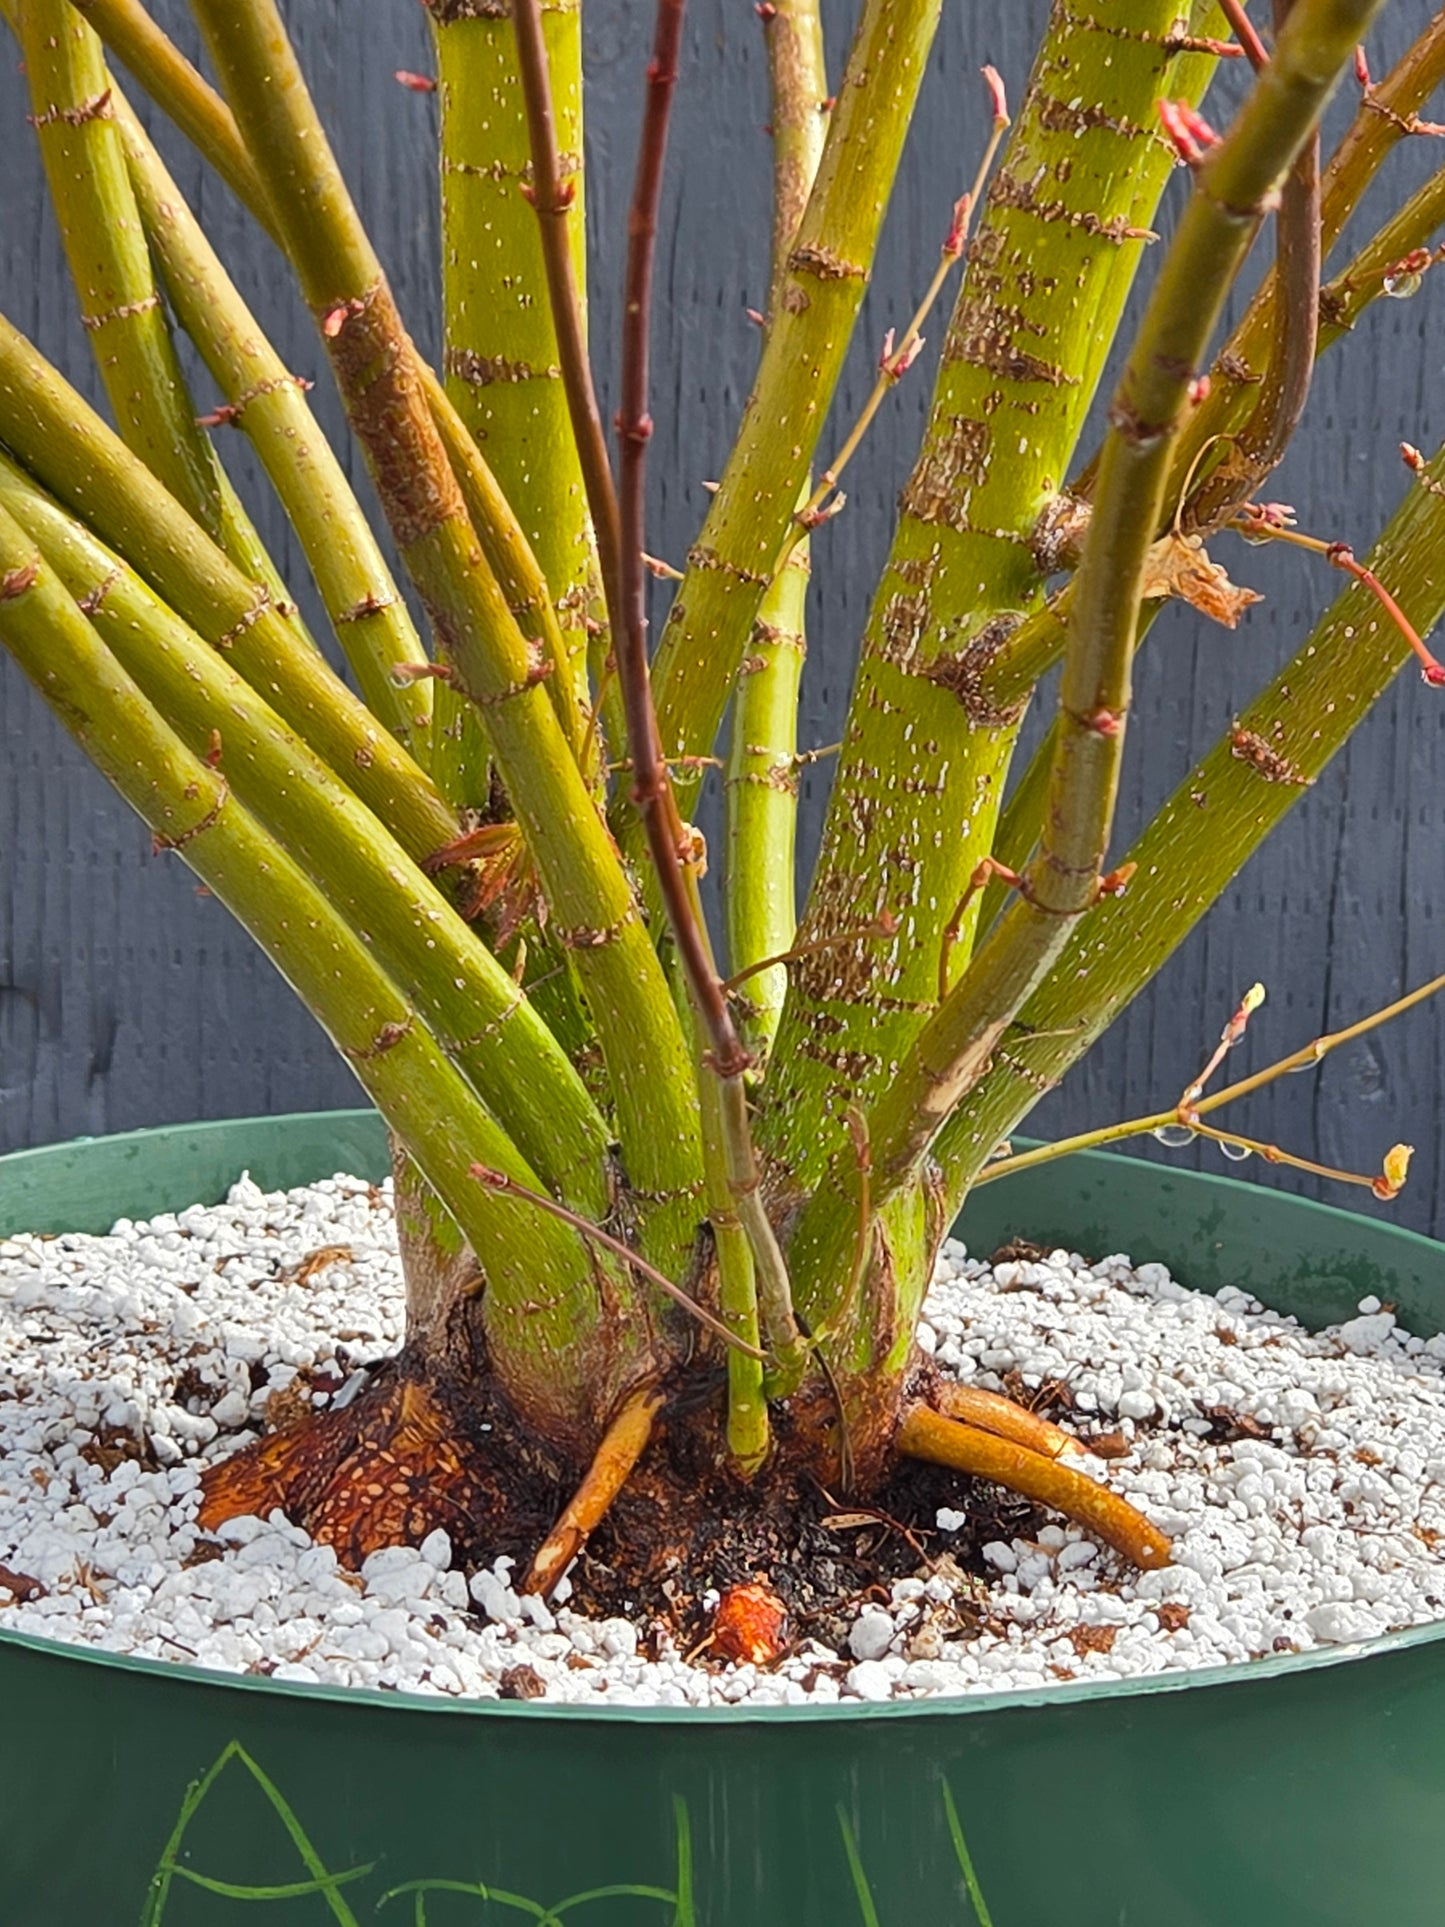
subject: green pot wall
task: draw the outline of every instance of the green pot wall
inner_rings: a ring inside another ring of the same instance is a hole
[[[482,1927],[529,1918],[545,1927],[969,1927],[980,1921],[959,1865],[949,1806],[965,1835],[992,1927],[1440,1927],[1445,1920],[1445,1628],[1359,1647],[1138,1684],[1063,1685],[1049,1692],[905,1706],[741,1711],[589,1710],[455,1703],[269,1683],[91,1655],[0,1632],[0,1922],[5,1927],[362,1927]],[[978,1250],[1018,1233],[1088,1251],[1164,1259],[1191,1284],[1239,1283],[1314,1324],[1337,1317],[1373,1291],[1421,1331],[1445,1327],[1445,1246],[1265,1189],[1091,1155],[982,1190],[960,1228]],[[264,1186],[292,1185],[339,1169],[379,1176],[386,1156],[375,1118],[343,1112],[142,1133],[0,1158],[0,1230],[87,1228],[219,1196],[243,1166]],[[220,1763],[199,1800],[187,1790]]]

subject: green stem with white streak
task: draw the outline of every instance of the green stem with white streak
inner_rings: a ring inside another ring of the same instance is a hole
[[[32,476],[126,560],[207,642],[226,653],[231,663],[391,830],[411,856],[426,856],[456,837],[457,819],[430,779],[314,650],[300,647],[263,586],[246,578],[112,431],[19,332],[0,316],[0,441]]]
[[[220,388],[235,423],[254,444],[312,569],[328,614],[371,712],[422,762],[429,761],[432,684],[425,680],[399,689],[389,673],[395,664],[423,661],[425,650],[358,503],[296,380],[267,340],[139,122],[117,90],[111,99],[142,221],[179,319]]]
[[[796,936],[795,842],[799,777],[796,755],[798,702],[806,647],[805,622],[810,546],[805,540],[794,550],[762,603],[739,675],[724,782],[727,817],[727,865],[725,903],[729,965],[734,974],[754,970],[735,992],[742,1029],[750,1049],[764,1062],[777,1032],[788,981],[786,965],[753,966],[788,953]]]
[[[314,1013],[471,1243],[486,1280],[484,1316],[496,1363],[508,1373],[509,1390],[534,1424],[569,1441],[595,1427],[646,1351],[649,1336],[643,1319],[625,1319],[606,1347],[607,1380],[599,1384],[588,1374],[604,1306],[590,1258],[573,1233],[519,1202],[488,1194],[469,1177],[471,1162],[482,1159],[535,1188],[534,1175],[363,942],[294,862],[230,793],[225,776],[188,750],[117,664],[20,526],[0,509],[0,637],[67,727],[166,848],[173,848],[240,920]],[[626,1302],[630,1287],[620,1276],[609,1287]],[[545,1373],[530,1364],[539,1355],[548,1361]]]
[[[0,503],[26,531],[122,666],[194,754],[214,753],[234,793],[322,890],[407,996],[537,1173],[573,1208],[606,1215],[608,1128],[555,1040],[508,975],[387,831],[243,680],[101,544],[0,456]]]
[[[716,1250],[719,1314],[732,1332],[755,1349],[761,1340],[753,1249],[727,1180],[727,1153],[718,1080],[699,1069],[698,1082],[704,1150],[705,1201]],[[770,1428],[762,1362],[731,1346],[727,1358],[728,1383],[726,1436],[729,1454],[736,1469],[747,1478],[761,1466],[769,1450]]]
[[[353,426],[362,442],[402,556],[426,602],[440,649],[465,692],[481,711],[493,754],[546,894],[553,931],[568,950],[591,1010],[608,1069],[626,1171],[639,1196],[647,1255],[670,1275],[683,1270],[700,1213],[701,1151],[694,1087],[684,1034],[628,881],[544,689],[545,663],[537,646],[524,636],[480,550],[441,445],[390,290],[341,178],[273,0],[194,0],[244,140],[257,161],[305,294],[321,325]]]

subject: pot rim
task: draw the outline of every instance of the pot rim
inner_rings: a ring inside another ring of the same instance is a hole
[[[8,1649],[118,1672],[242,1693],[445,1716],[671,1726],[785,1724],[872,1719],[955,1718],[1247,1685],[1313,1672],[1445,1642],[1445,1618],[1368,1640],[1196,1669],[1180,1669],[1128,1679],[1063,1681],[1051,1686],[934,1696],[910,1701],[850,1702],[801,1706],[588,1706],[540,1701],[526,1703],[278,1680],[104,1650],[0,1628],[0,1660]],[[103,1143],[142,1149],[145,1142],[182,1133],[206,1135],[247,1124],[276,1126],[325,1117],[357,1123],[376,1114],[360,1107],[328,1112],[284,1113],[262,1118],[207,1120],[76,1139],[0,1155],[0,1174],[54,1153]],[[1280,1191],[1291,1206],[1351,1223],[1367,1223],[1445,1263],[1445,1245],[1411,1230]],[[1167,1175],[1221,1196],[1274,1189],[1211,1173],[1178,1170]],[[1108,1167],[1142,1162],[1113,1153],[1081,1151],[1070,1158]]]

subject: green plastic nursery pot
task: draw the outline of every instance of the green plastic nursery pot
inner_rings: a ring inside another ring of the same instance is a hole
[[[0,1631],[0,1915],[5,1927],[211,1927],[236,1922],[459,1927],[525,1917],[550,1927],[1210,1927],[1441,1927],[1445,1904],[1445,1626],[1347,1648],[1162,1679],[909,1705],[748,1711],[586,1710],[331,1691],[80,1652]],[[964,1215],[961,1235],[985,1252],[1015,1233],[1085,1251],[1166,1260],[1183,1281],[1207,1289],[1234,1282],[1313,1324],[1336,1319],[1372,1291],[1421,1332],[1445,1327],[1445,1247],[1400,1230],[1235,1182],[1092,1154],[986,1187]],[[377,1177],[386,1166],[382,1127],[369,1113],[337,1113],[159,1130],[0,1158],[0,1232],[107,1228],[112,1220],[219,1198],[242,1168],[272,1188],[344,1170]]]

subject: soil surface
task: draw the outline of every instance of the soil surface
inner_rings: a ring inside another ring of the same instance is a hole
[[[839,1499],[811,1480],[785,1493],[719,1485],[712,1490],[680,1492],[665,1476],[639,1477],[624,1491],[571,1570],[574,1606],[597,1617],[620,1616],[644,1625],[654,1645],[662,1633],[704,1662],[719,1593],[760,1581],[787,1608],[790,1644],[807,1638],[843,1651],[858,1612],[871,1601],[887,1606],[894,1581],[947,1570],[957,1591],[935,1629],[946,1638],[988,1629],[991,1572],[981,1553],[986,1543],[1032,1537],[1045,1515],[989,1484],[930,1466],[903,1463],[868,1503]],[[940,1507],[966,1513],[967,1523],[945,1539],[935,1524]]]

